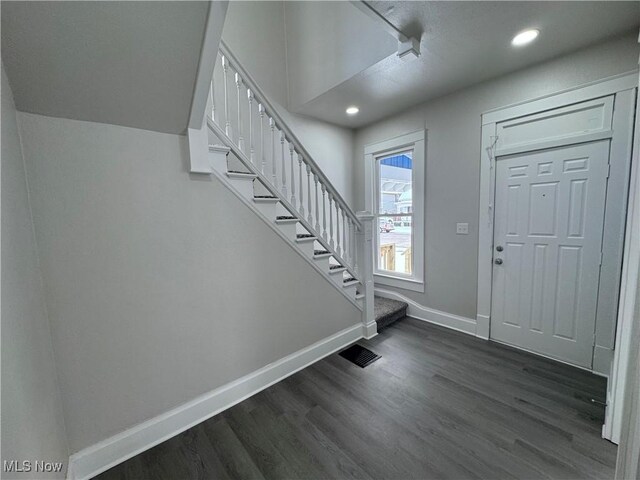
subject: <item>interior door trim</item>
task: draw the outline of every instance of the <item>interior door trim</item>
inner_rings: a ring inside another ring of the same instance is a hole
[[[482,118],[481,139],[479,219],[478,268],[478,292],[476,324],[476,336],[486,339],[490,339],[491,300],[492,288],[493,234],[494,226],[493,211],[495,188],[496,125],[500,122],[592,100],[614,94],[614,107],[612,123],[616,127],[604,132],[597,132],[611,139],[612,176],[609,180],[609,190],[615,193],[612,198],[607,194],[607,204],[612,200],[616,200],[626,206],[633,127],[633,117],[638,79],[637,72],[609,78],[596,83],[515,106],[508,107],[483,114]],[[620,245],[613,249],[603,244],[603,251],[612,250],[621,262],[613,262],[618,271],[621,264],[622,241],[625,212],[614,212],[607,209],[605,213],[605,228],[613,228],[613,233],[608,233],[608,242],[616,240]],[[569,145],[576,142],[573,138],[565,138],[561,145]],[[600,366],[609,366],[610,362],[605,354]]]

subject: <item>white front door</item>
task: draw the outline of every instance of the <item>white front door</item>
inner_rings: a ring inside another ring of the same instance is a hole
[[[597,301],[609,156],[609,139],[590,143],[500,157],[496,161],[493,280],[490,335],[493,339],[591,369]]]

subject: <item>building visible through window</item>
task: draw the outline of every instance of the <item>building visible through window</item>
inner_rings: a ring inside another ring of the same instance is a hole
[[[410,276],[413,271],[413,212],[412,193],[413,177],[412,173],[413,151],[411,150],[387,156],[376,158],[377,184],[377,210],[376,214],[378,225],[377,241],[378,251],[378,270],[396,274]]]

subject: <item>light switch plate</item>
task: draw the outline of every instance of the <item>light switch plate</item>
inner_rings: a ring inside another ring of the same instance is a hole
[[[456,226],[456,234],[465,235],[469,234],[468,233],[468,223],[457,223]]]

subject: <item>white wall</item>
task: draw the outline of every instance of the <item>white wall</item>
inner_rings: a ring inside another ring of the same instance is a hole
[[[297,112],[303,105],[389,56],[397,52],[397,41],[381,27],[379,23],[361,11],[350,2],[295,1],[285,3],[286,48],[289,78],[289,108]]]
[[[273,100],[287,107],[288,97],[284,13],[284,3],[280,1],[230,1],[222,35],[223,39],[248,72],[252,75],[266,94]]]
[[[22,111],[52,116],[115,124],[170,133],[183,133],[187,127],[210,2],[133,2],[64,2],[2,2],[2,54],[15,94],[17,108]],[[225,10],[218,5],[213,10],[222,15]]]
[[[2,65],[2,183],[1,188],[2,220],[2,245],[1,250],[2,272],[1,360],[2,368],[2,386],[1,390],[2,418],[1,429],[2,461],[46,461],[65,462],[63,471],[50,477],[64,478],[68,457],[66,436],[49,326],[35,241],[23,159],[16,120],[16,113],[11,90]],[[19,474],[2,473],[2,478],[40,478],[34,472]]]
[[[281,107],[279,112],[314,159],[320,168],[326,175],[337,190],[352,208],[354,204],[353,185],[354,178],[353,174],[354,166],[353,158],[354,134],[352,130],[340,127],[308,117],[292,113]]]
[[[244,68],[248,71],[278,110],[294,133],[349,205],[353,207],[353,131],[311,118],[294,114],[288,111],[289,88],[287,70],[285,9],[281,1],[243,1],[241,2],[230,2],[222,37]]]
[[[405,112],[356,131],[354,152],[355,166],[355,204],[358,209],[364,208],[364,146],[419,129],[427,129],[425,234],[425,270],[426,286],[424,294],[398,289],[402,294],[427,307],[474,319],[476,314],[477,284],[478,215],[481,114],[485,111],[549,94],[617,74],[637,69],[638,50],[635,35],[628,35],[461,91],[417,106]],[[456,222],[469,222],[469,235],[455,235]]]
[[[24,146],[37,237],[57,359],[71,451],[77,451],[268,364],[361,321],[361,313],[217,180],[188,175],[185,137],[114,126],[19,113]]]

